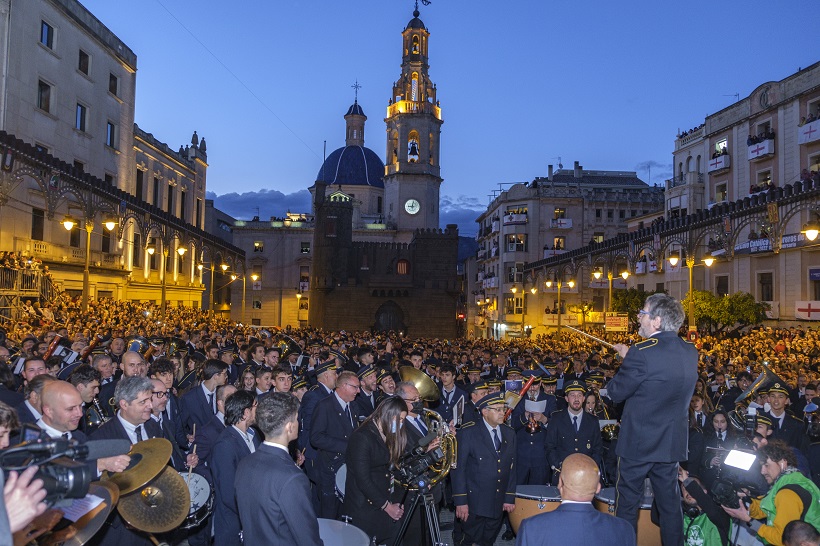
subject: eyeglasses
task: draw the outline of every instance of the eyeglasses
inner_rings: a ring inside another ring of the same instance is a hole
[[[507,410],[503,407],[487,407],[486,409],[493,411],[499,412],[503,412]]]
[[[402,399],[406,401],[412,403],[421,401],[419,396],[415,398],[410,399],[408,398],[404,398]]]
[[[640,317],[646,315],[650,315],[650,312],[649,312],[645,310],[639,310],[637,313],[638,317]]]
[[[360,385],[350,384],[346,384],[346,386],[350,387],[356,390],[360,390]]]
[[[168,395],[167,394],[167,393],[163,391],[156,391],[151,393],[158,398],[162,398]]]

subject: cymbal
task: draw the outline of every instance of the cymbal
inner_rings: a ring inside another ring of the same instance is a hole
[[[173,468],[166,466],[160,474],[139,490],[121,497],[118,506],[118,511],[125,521],[135,528],[148,533],[159,533],[168,532],[178,527],[188,515],[190,507],[190,495],[184,479]]]
[[[102,472],[102,480],[110,481],[119,488],[120,495],[126,495],[135,491],[145,485],[158,475],[168,463],[172,452],[172,444],[165,438],[155,438],[142,441],[133,445],[129,453],[131,461],[128,467],[123,472],[115,473]]]
[[[103,502],[90,512],[60,532],[51,534],[39,540],[38,545],[43,546],[81,546],[87,542],[99,531],[118,502],[120,493],[116,485],[110,482],[91,482],[88,493],[102,498]]]

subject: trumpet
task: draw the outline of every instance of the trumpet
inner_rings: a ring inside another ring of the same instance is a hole
[[[86,410],[84,418],[85,418],[85,424],[89,427],[98,427],[109,420],[103,411],[100,405],[97,396],[92,401],[90,406]]]

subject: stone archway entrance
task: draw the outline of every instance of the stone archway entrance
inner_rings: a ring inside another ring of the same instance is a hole
[[[404,323],[404,315],[402,310],[398,304],[391,300],[382,304],[376,312],[374,330],[378,332],[388,331],[392,330],[398,332],[406,332],[406,327]]]

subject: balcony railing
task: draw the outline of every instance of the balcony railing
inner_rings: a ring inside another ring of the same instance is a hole
[[[767,158],[771,156],[775,153],[775,139],[767,139],[760,142],[748,146],[748,160],[758,160]]]
[[[552,219],[550,222],[550,227],[553,229],[572,229],[573,225],[572,219],[564,218],[560,218],[558,219]]]
[[[527,223],[527,213],[508,213],[503,218],[503,223],[505,226],[510,225],[519,225]]]
[[[802,126],[798,127],[798,144],[807,144],[815,141],[820,140],[820,118],[810,123],[807,123]]]
[[[711,159],[708,164],[707,173],[713,173],[725,170],[730,168],[731,164],[730,155],[724,154]]]
[[[426,113],[433,114],[437,119],[441,120],[441,108],[429,102],[423,101],[399,100],[388,106],[387,111],[387,117],[392,117],[397,114],[408,113]]]

